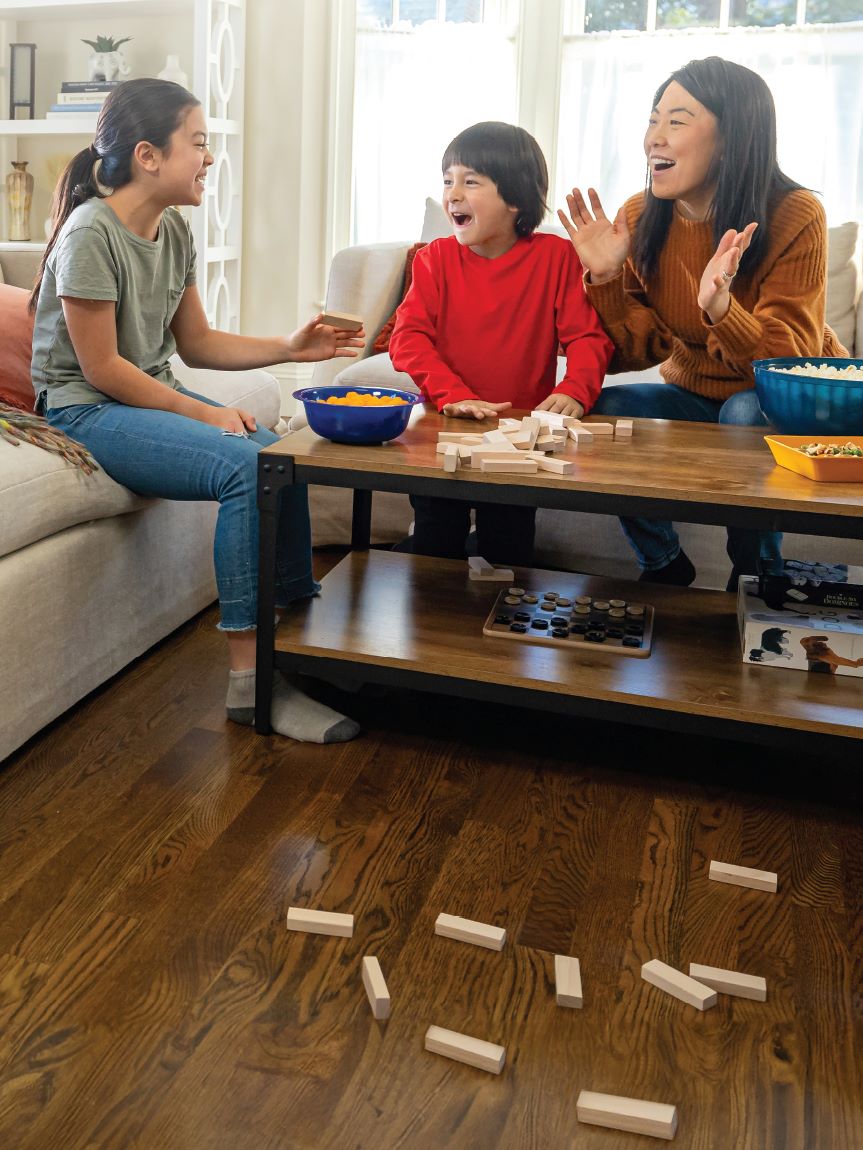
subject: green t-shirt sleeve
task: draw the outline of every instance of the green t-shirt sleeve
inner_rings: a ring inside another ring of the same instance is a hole
[[[184,283],[186,287],[196,284],[196,278],[197,258],[193,235],[187,221],[186,223],[189,246],[189,256],[186,274]]]
[[[118,269],[104,233],[92,227],[80,227],[69,231],[62,239],[52,256],[56,286],[56,296],[111,301],[118,301]]]

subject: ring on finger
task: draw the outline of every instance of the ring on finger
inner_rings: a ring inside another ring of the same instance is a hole
[[[724,269],[721,273],[721,275],[724,281],[729,282],[734,278],[734,273],[730,273]]]

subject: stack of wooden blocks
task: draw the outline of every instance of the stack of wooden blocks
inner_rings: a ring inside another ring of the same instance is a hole
[[[633,420],[618,419],[616,424],[599,422],[584,423],[574,417],[535,409],[528,417],[520,419],[501,419],[496,429],[481,433],[439,432],[437,449],[444,472],[456,472],[460,466],[474,468],[486,473],[533,475],[541,472],[562,477],[574,473],[575,465],[571,460],[557,457],[572,443],[576,448],[592,443],[595,437],[606,437],[627,442],[632,438]]]

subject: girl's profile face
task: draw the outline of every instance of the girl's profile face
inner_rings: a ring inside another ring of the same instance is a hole
[[[197,105],[191,107],[177,129],[171,134],[169,151],[163,154],[160,169],[160,191],[164,193],[167,204],[197,206],[203,201],[207,169],[214,161],[208,146],[207,127],[202,107]]]
[[[682,214],[692,219],[705,219],[711,207],[716,185],[716,167],[719,157],[719,135],[716,117],[674,80],[667,87],[652,112],[644,140],[644,147],[650,173],[652,193],[658,198],[677,201]]]

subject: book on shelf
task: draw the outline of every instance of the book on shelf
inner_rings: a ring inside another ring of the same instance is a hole
[[[101,106],[92,106],[88,105],[80,106],[63,106],[61,111],[55,104],[46,114],[46,119],[67,120],[72,118],[85,116],[94,118],[101,109]]]
[[[115,80],[110,81],[61,81],[61,93],[73,93],[84,92],[88,93],[99,92],[108,93],[124,81]]]
[[[64,106],[67,105],[92,104],[101,105],[110,93],[106,92],[91,92],[71,93],[59,92],[56,99],[56,104]]]

